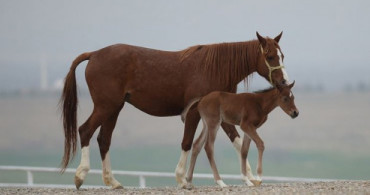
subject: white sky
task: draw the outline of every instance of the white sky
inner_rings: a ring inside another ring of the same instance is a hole
[[[353,0],[306,1],[284,0],[252,1],[232,0],[228,1],[210,0],[167,1],[163,0],[149,1],[119,1],[79,0],[75,1],[22,0],[18,1],[0,1],[0,90],[20,88],[37,88],[40,84],[40,63],[47,61],[49,86],[64,77],[72,60],[82,52],[94,50],[116,43],[124,43],[165,50],[180,50],[192,45],[210,43],[240,41],[255,39],[255,31],[273,37],[284,30],[280,45],[285,55],[285,63],[290,79],[297,81],[297,85],[309,84],[313,85],[322,84],[328,89],[341,89],[348,83],[364,82],[370,85],[369,43],[370,29],[369,1]],[[78,70],[79,80],[84,80],[82,66]],[[253,76],[256,82],[264,82]]]

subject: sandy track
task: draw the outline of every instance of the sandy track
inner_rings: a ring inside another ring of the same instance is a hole
[[[222,189],[216,186],[206,186],[196,187],[191,190],[179,189],[175,187],[153,188],[148,188],[142,189],[134,188],[118,190],[102,189],[84,189],[80,190],[70,189],[40,188],[0,188],[0,194],[77,194],[81,195],[88,194],[105,194],[109,195],[120,194],[370,194],[370,181],[337,181],[333,182],[324,182],[302,183],[292,183],[270,184],[264,184],[260,187],[249,187],[240,185],[236,186],[232,186]]]

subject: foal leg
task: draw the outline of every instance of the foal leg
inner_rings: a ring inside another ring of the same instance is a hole
[[[187,183],[185,176],[186,170],[187,157],[193,141],[196,129],[200,119],[200,117],[199,113],[197,109],[190,109],[186,117],[185,124],[184,134],[182,142],[182,150],[180,158],[175,171],[176,179],[178,186],[182,188],[186,187]]]
[[[120,189],[124,188],[122,186],[114,177],[111,170],[111,165],[110,161],[109,148],[110,147],[112,134],[115,127],[116,123],[119,113],[122,108],[124,104],[123,102],[122,106],[119,107],[116,112],[109,117],[102,125],[98,136],[97,139],[99,146],[102,162],[102,177],[104,182],[107,186],[111,186],[114,189]]]
[[[87,174],[90,169],[89,150],[89,143],[91,138],[95,131],[102,123],[107,118],[106,116],[108,112],[109,114],[109,110],[106,109],[101,107],[94,107],[94,109],[92,113],[85,123],[79,127],[79,132],[81,144],[81,159],[80,164],[76,170],[75,179],[74,181],[77,189],[79,189],[83,182]]]
[[[240,153],[241,155],[242,140],[239,135],[234,125],[231,125],[223,122],[221,125],[225,133],[226,133],[230,140],[232,142],[238,156],[240,162],[241,162],[241,158]],[[250,181],[256,180],[252,173],[250,164],[247,158],[245,165],[246,165],[247,173],[247,175],[246,175]]]
[[[239,154],[241,158],[240,157],[241,163],[241,165],[243,165],[247,162],[248,164],[247,158],[251,141],[251,140],[247,134],[244,134],[243,143],[241,148],[241,152]],[[245,166],[241,166],[241,170],[243,177],[243,181],[249,186],[254,186],[254,183],[256,183],[256,180],[250,180],[248,176],[248,174],[252,171]]]
[[[220,122],[215,122],[217,123],[211,122],[213,123],[208,122],[208,135],[207,140],[205,145],[205,149],[210,165],[212,169],[215,181],[221,188],[226,187],[228,186],[222,181],[222,180],[218,172],[218,171],[214,158],[214,144],[216,137],[217,131],[220,125]]]
[[[243,129],[248,136],[255,142],[258,150],[258,157],[257,172],[257,176],[255,184],[255,186],[259,186],[262,182],[262,159],[264,148],[264,143],[257,133],[255,128],[251,126],[247,127],[244,127]]]
[[[189,169],[188,168],[187,176],[188,188],[192,188],[192,181],[194,169],[197,157],[203,147],[208,135],[207,131],[207,127],[205,123],[203,121],[203,129],[201,133],[194,143],[193,146],[192,152]]]

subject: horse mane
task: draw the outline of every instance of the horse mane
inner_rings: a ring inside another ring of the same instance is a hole
[[[195,65],[198,70],[202,72],[207,76],[212,79],[218,80],[220,83],[225,84],[229,87],[234,87],[239,81],[244,79],[245,83],[248,84],[247,76],[254,71],[258,59],[257,57],[259,54],[259,40],[251,40],[253,41],[242,42],[222,43],[206,45],[199,45],[193,46],[181,51],[180,58],[182,62],[192,57],[196,58],[200,58],[200,63]]]

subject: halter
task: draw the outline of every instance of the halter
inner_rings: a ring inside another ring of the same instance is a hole
[[[267,58],[264,58],[266,65],[269,71],[269,81],[271,84],[272,85],[273,85],[272,78],[272,72],[275,70],[281,69],[285,67],[283,65],[277,66],[270,66],[270,65],[266,59]],[[261,50],[261,54],[265,53],[264,52],[262,46],[262,45],[260,46]]]

